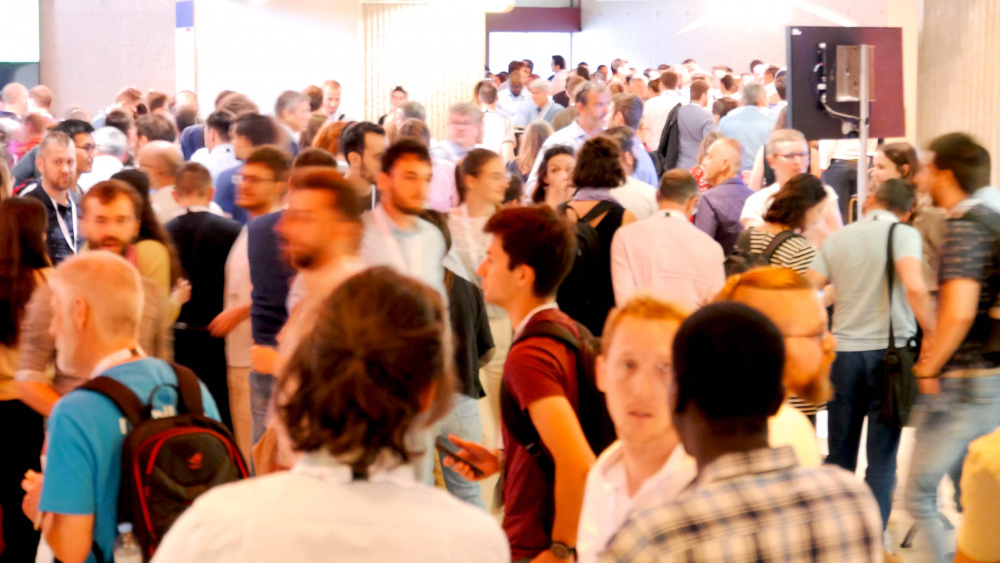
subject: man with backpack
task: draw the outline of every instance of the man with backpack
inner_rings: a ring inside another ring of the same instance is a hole
[[[96,251],[69,258],[59,265],[49,283],[53,290],[54,318],[50,329],[56,341],[57,364],[62,370],[91,377],[88,387],[100,382],[132,392],[136,401],[133,412],[122,412],[111,399],[90,389],[78,389],[66,395],[56,405],[48,421],[48,449],[44,480],[39,474],[28,474],[23,485],[27,494],[24,502],[25,514],[41,525],[44,537],[57,559],[64,561],[110,561],[119,521],[132,521],[141,539],[143,523],[133,514],[119,514],[119,486],[122,475],[123,446],[132,427],[142,426],[133,422],[148,401],[147,415],[160,420],[186,411],[195,414],[201,408],[212,420],[220,417],[210,393],[191,375],[180,380],[168,363],[145,356],[137,340],[143,300],[139,274],[126,260],[109,252]],[[221,460],[194,448],[190,457],[172,463],[214,473]],[[201,393],[185,393],[184,409],[176,402],[174,386],[189,390],[195,384]],[[157,499],[154,518],[169,505],[168,497]]]
[[[480,445],[450,437],[461,449],[457,455],[468,464],[449,457],[444,463],[466,478],[482,479],[503,470],[505,477],[503,494],[505,513],[503,527],[508,537],[514,561],[557,561],[574,559],[578,525],[587,474],[595,459],[595,449],[602,449],[614,439],[604,432],[612,427],[593,379],[594,347],[577,323],[559,310],[555,302],[557,288],[570,270],[575,254],[575,238],[568,227],[552,209],[545,207],[506,208],[491,217],[483,230],[494,235],[478,274],[482,278],[485,300],[505,309],[515,329],[514,341],[504,367],[502,394],[503,450],[488,450]],[[470,464],[483,473],[475,477]]]

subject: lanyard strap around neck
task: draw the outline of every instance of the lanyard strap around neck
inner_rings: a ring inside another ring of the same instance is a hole
[[[399,270],[416,278],[420,278],[422,258],[422,246],[419,240],[414,240],[415,244],[410,244],[409,262],[403,251],[401,243],[393,236],[387,215],[383,207],[376,207],[372,214],[375,225],[381,236],[392,261]]]
[[[886,274],[889,298],[889,349],[895,349],[895,340],[893,322],[892,298],[895,274],[894,263],[893,240],[894,229],[900,224],[897,222],[891,225],[889,229],[887,248],[887,253]]]
[[[52,202],[59,227],[67,244],[74,255],[78,253],[78,249],[76,237],[78,226],[76,207],[71,195],[67,194],[67,198],[71,212],[72,232],[68,227],[60,211],[59,204],[40,186],[39,186],[50,200]]]
[[[102,359],[95,367],[91,375],[91,379],[99,376],[113,366],[120,364],[129,360],[145,357],[145,354],[141,347],[137,346],[135,347],[122,349]]]

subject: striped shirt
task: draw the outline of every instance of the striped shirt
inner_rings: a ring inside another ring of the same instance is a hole
[[[815,257],[815,250],[805,237],[797,235],[788,239],[779,246],[773,254],[770,261],[771,265],[792,269],[801,274],[807,272]],[[763,253],[776,235],[752,227],[750,231],[751,252],[756,254]]]
[[[635,514],[619,531],[601,557],[602,562],[660,562],[667,561],[690,562],[728,561],[732,563],[770,561],[797,562],[882,562],[882,530],[879,509],[868,487],[848,472],[831,466],[803,468],[790,446],[726,454],[707,466],[692,485],[671,502]]]

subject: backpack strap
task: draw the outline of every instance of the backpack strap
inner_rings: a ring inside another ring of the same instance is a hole
[[[593,220],[610,211],[616,206],[620,204],[611,201],[603,200],[595,205],[591,210],[578,220],[579,223],[588,223]]]
[[[794,232],[790,230],[785,230],[774,236],[774,237],[768,246],[761,254],[762,258],[769,262],[770,262],[775,252],[788,240],[798,235]]]
[[[179,413],[187,413],[202,416],[204,415],[204,409],[200,384],[199,380],[192,370],[184,366],[171,362],[170,364],[177,378],[179,395],[177,408]]]
[[[123,384],[107,376],[99,376],[84,384],[79,388],[96,392],[106,397],[113,402],[133,427],[137,426],[144,418],[145,406],[136,394]]]

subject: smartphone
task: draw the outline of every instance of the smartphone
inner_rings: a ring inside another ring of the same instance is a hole
[[[437,451],[469,466],[476,477],[480,477],[484,475],[483,471],[466,459],[458,455],[458,448],[450,441],[443,437],[439,436],[435,442],[435,447]]]

